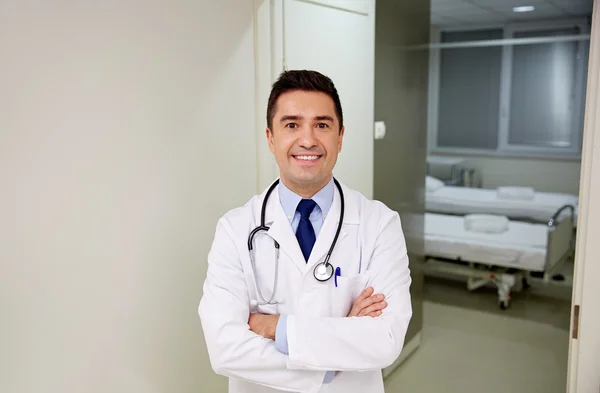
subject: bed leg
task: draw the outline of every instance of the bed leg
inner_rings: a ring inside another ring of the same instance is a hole
[[[497,286],[498,290],[498,304],[501,309],[507,309],[509,305],[511,296],[511,289],[515,284],[515,277],[511,275],[502,275],[495,278],[494,282]]]

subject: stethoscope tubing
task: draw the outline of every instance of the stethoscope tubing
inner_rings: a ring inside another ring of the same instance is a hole
[[[258,294],[263,303],[257,303],[261,305],[277,304],[272,302],[275,297],[278,279],[278,275],[280,244],[273,238],[275,248],[276,256],[275,272],[273,288],[271,298],[267,301],[262,294],[258,280],[253,252],[253,244],[255,236],[262,231],[268,231],[270,228],[265,224],[266,220],[266,206],[271,193],[279,183],[279,178],[269,188],[266,193],[261,208],[261,218],[260,225],[253,229],[248,236],[248,249],[250,256],[251,264]],[[339,236],[343,222],[345,207],[345,200],[342,188],[337,179],[333,178],[335,184],[340,194],[340,216],[335,236],[323,262],[318,263],[313,270],[313,275],[318,282],[327,282],[334,274],[333,266],[329,262]],[[326,274],[320,275],[318,272],[325,270]],[[321,269],[322,265],[325,269]]]

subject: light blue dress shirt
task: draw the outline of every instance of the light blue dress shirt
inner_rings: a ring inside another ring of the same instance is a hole
[[[333,202],[334,192],[334,183],[332,178],[327,185],[314,195],[311,199],[317,203],[309,218],[314,229],[315,233],[315,237],[318,237],[324,221],[328,213]],[[279,188],[279,197],[281,205],[292,227],[295,234],[300,220],[300,213],[296,211],[297,206],[303,198],[290,190],[280,181],[278,186]],[[276,347],[278,351],[287,355],[289,353],[288,349],[287,332],[287,315],[280,315],[278,323],[276,327]],[[329,370],[325,376],[324,383],[329,383],[333,379],[334,373]]]

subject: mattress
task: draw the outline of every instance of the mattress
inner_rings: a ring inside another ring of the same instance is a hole
[[[518,200],[498,199],[496,189],[485,189],[449,186],[444,186],[433,191],[426,192],[426,211],[461,215],[475,213],[483,213],[504,215],[514,219],[524,219],[539,222],[547,222],[559,208],[567,204],[573,205],[577,214],[578,196],[567,194],[536,192],[533,200]],[[571,212],[566,209],[560,218],[567,217]]]
[[[499,234],[481,233],[465,231],[463,217],[431,213],[425,213],[425,255],[431,257],[437,257],[481,263],[497,266],[521,269],[531,271],[544,271],[545,265],[546,249],[548,238],[546,225],[511,221],[508,231]]]

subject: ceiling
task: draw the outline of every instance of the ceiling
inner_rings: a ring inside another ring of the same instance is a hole
[[[485,24],[503,24],[509,22],[574,17],[592,15],[593,0],[431,0],[431,25],[447,26]],[[531,12],[515,13],[512,9],[516,6],[535,6],[535,10]]]

